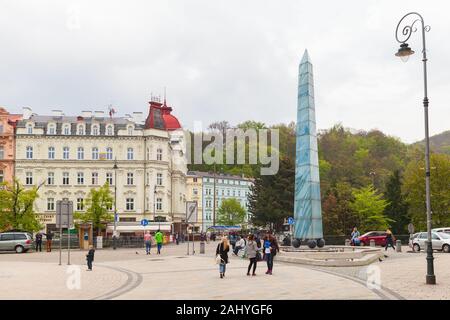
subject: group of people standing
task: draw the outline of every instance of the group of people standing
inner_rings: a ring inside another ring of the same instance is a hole
[[[38,252],[42,252],[42,248],[43,236],[47,237],[46,238],[46,250],[47,252],[51,252],[52,248],[53,233],[50,231],[46,232],[48,233],[44,233],[38,232],[35,236],[35,251]]]
[[[246,246],[246,251],[249,262],[247,270],[247,276],[256,276],[257,261],[265,260],[267,264],[267,270],[265,274],[272,275],[273,265],[273,260],[279,249],[278,243],[275,237],[271,234],[266,234],[262,241],[259,237],[255,237],[255,235],[251,234],[247,237]],[[223,236],[220,243],[218,245],[216,251],[216,260],[219,265],[220,278],[225,278],[226,266],[229,262],[228,252],[230,251],[230,245],[227,237]]]

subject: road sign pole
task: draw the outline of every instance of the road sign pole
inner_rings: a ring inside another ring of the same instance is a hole
[[[59,204],[59,220],[60,232],[59,249],[59,265],[63,264],[62,263],[62,218],[61,203],[59,202],[57,202],[57,208]]]

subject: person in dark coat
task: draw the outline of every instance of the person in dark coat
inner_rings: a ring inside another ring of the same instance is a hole
[[[87,263],[88,269],[87,271],[92,271],[92,263],[94,260],[95,249],[94,249],[92,245],[90,245],[89,248],[88,254],[86,256]]]
[[[42,249],[42,242],[43,234],[40,232],[38,232],[35,236],[35,244],[36,252],[40,251],[41,253]]]
[[[223,238],[222,236],[222,240],[218,245],[216,251],[216,255],[220,255],[220,262],[219,266],[220,278],[224,278],[225,277],[226,265],[228,262],[229,243],[227,238],[225,235]]]
[[[267,274],[272,275],[273,265],[273,260],[275,256],[279,251],[279,247],[278,243],[276,239],[272,234],[269,234],[265,236],[264,241],[264,254],[268,269],[266,273]]]

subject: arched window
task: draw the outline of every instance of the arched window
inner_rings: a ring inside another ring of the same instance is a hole
[[[134,152],[133,148],[128,148],[127,151],[127,160],[133,160],[134,158]]]
[[[27,134],[32,134],[33,132],[33,128],[32,124],[28,124],[27,127]]]
[[[68,124],[64,124],[63,129],[63,134],[66,135],[70,135],[70,125]]]
[[[99,135],[99,129],[98,125],[93,125],[92,128],[92,135]]]
[[[99,148],[95,147],[93,148],[92,149],[92,159],[94,160],[98,160],[99,158],[99,154],[98,149]]]
[[[113,151],[111,147],[108,147],[106,150],[106,156],[107,160],[112,160],[113,158]]]
[[[81,123],[79,126],[78,124],[78,133],[76,134],[80,135],[84,135],[84,127]]]
[[[157,151],[157,159],[158,161],[162,161],[162,152],[163,152],[161,148],[158,148]]]
[[[133,135],[133,127],[132,126],[128,126],[128,135]]]
[[[33,159],[33,147],[31,146],[27,146],[26,149],[26,159]]]
[[[106,135],[112,136],[113,134],[113,127],[112,125],[108,125],[106,131]]]
[[[54,135],[56,133],[56,129],[54,124],[50,124],[48,127],[47,132],[47,134],[52,135]]]
[[[63,150],[63,159],[68,160],[69,158],[69,147],[64,147]]]

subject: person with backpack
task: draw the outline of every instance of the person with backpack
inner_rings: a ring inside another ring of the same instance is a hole
[[[226,264],[228,264],[228,254],[230,246],[228,240],[226,236],[223,236],[221,241],[218,245],[216,249],[216,255],[217,259],[220,259],[219,266],[220,278],[224,278],[225,276],[226,268]]]
[[[157,254],[160,254],[161,252],[161,250],[163,242],[163,235],[159,229],[155,235],[155,238],[157,246]]]

